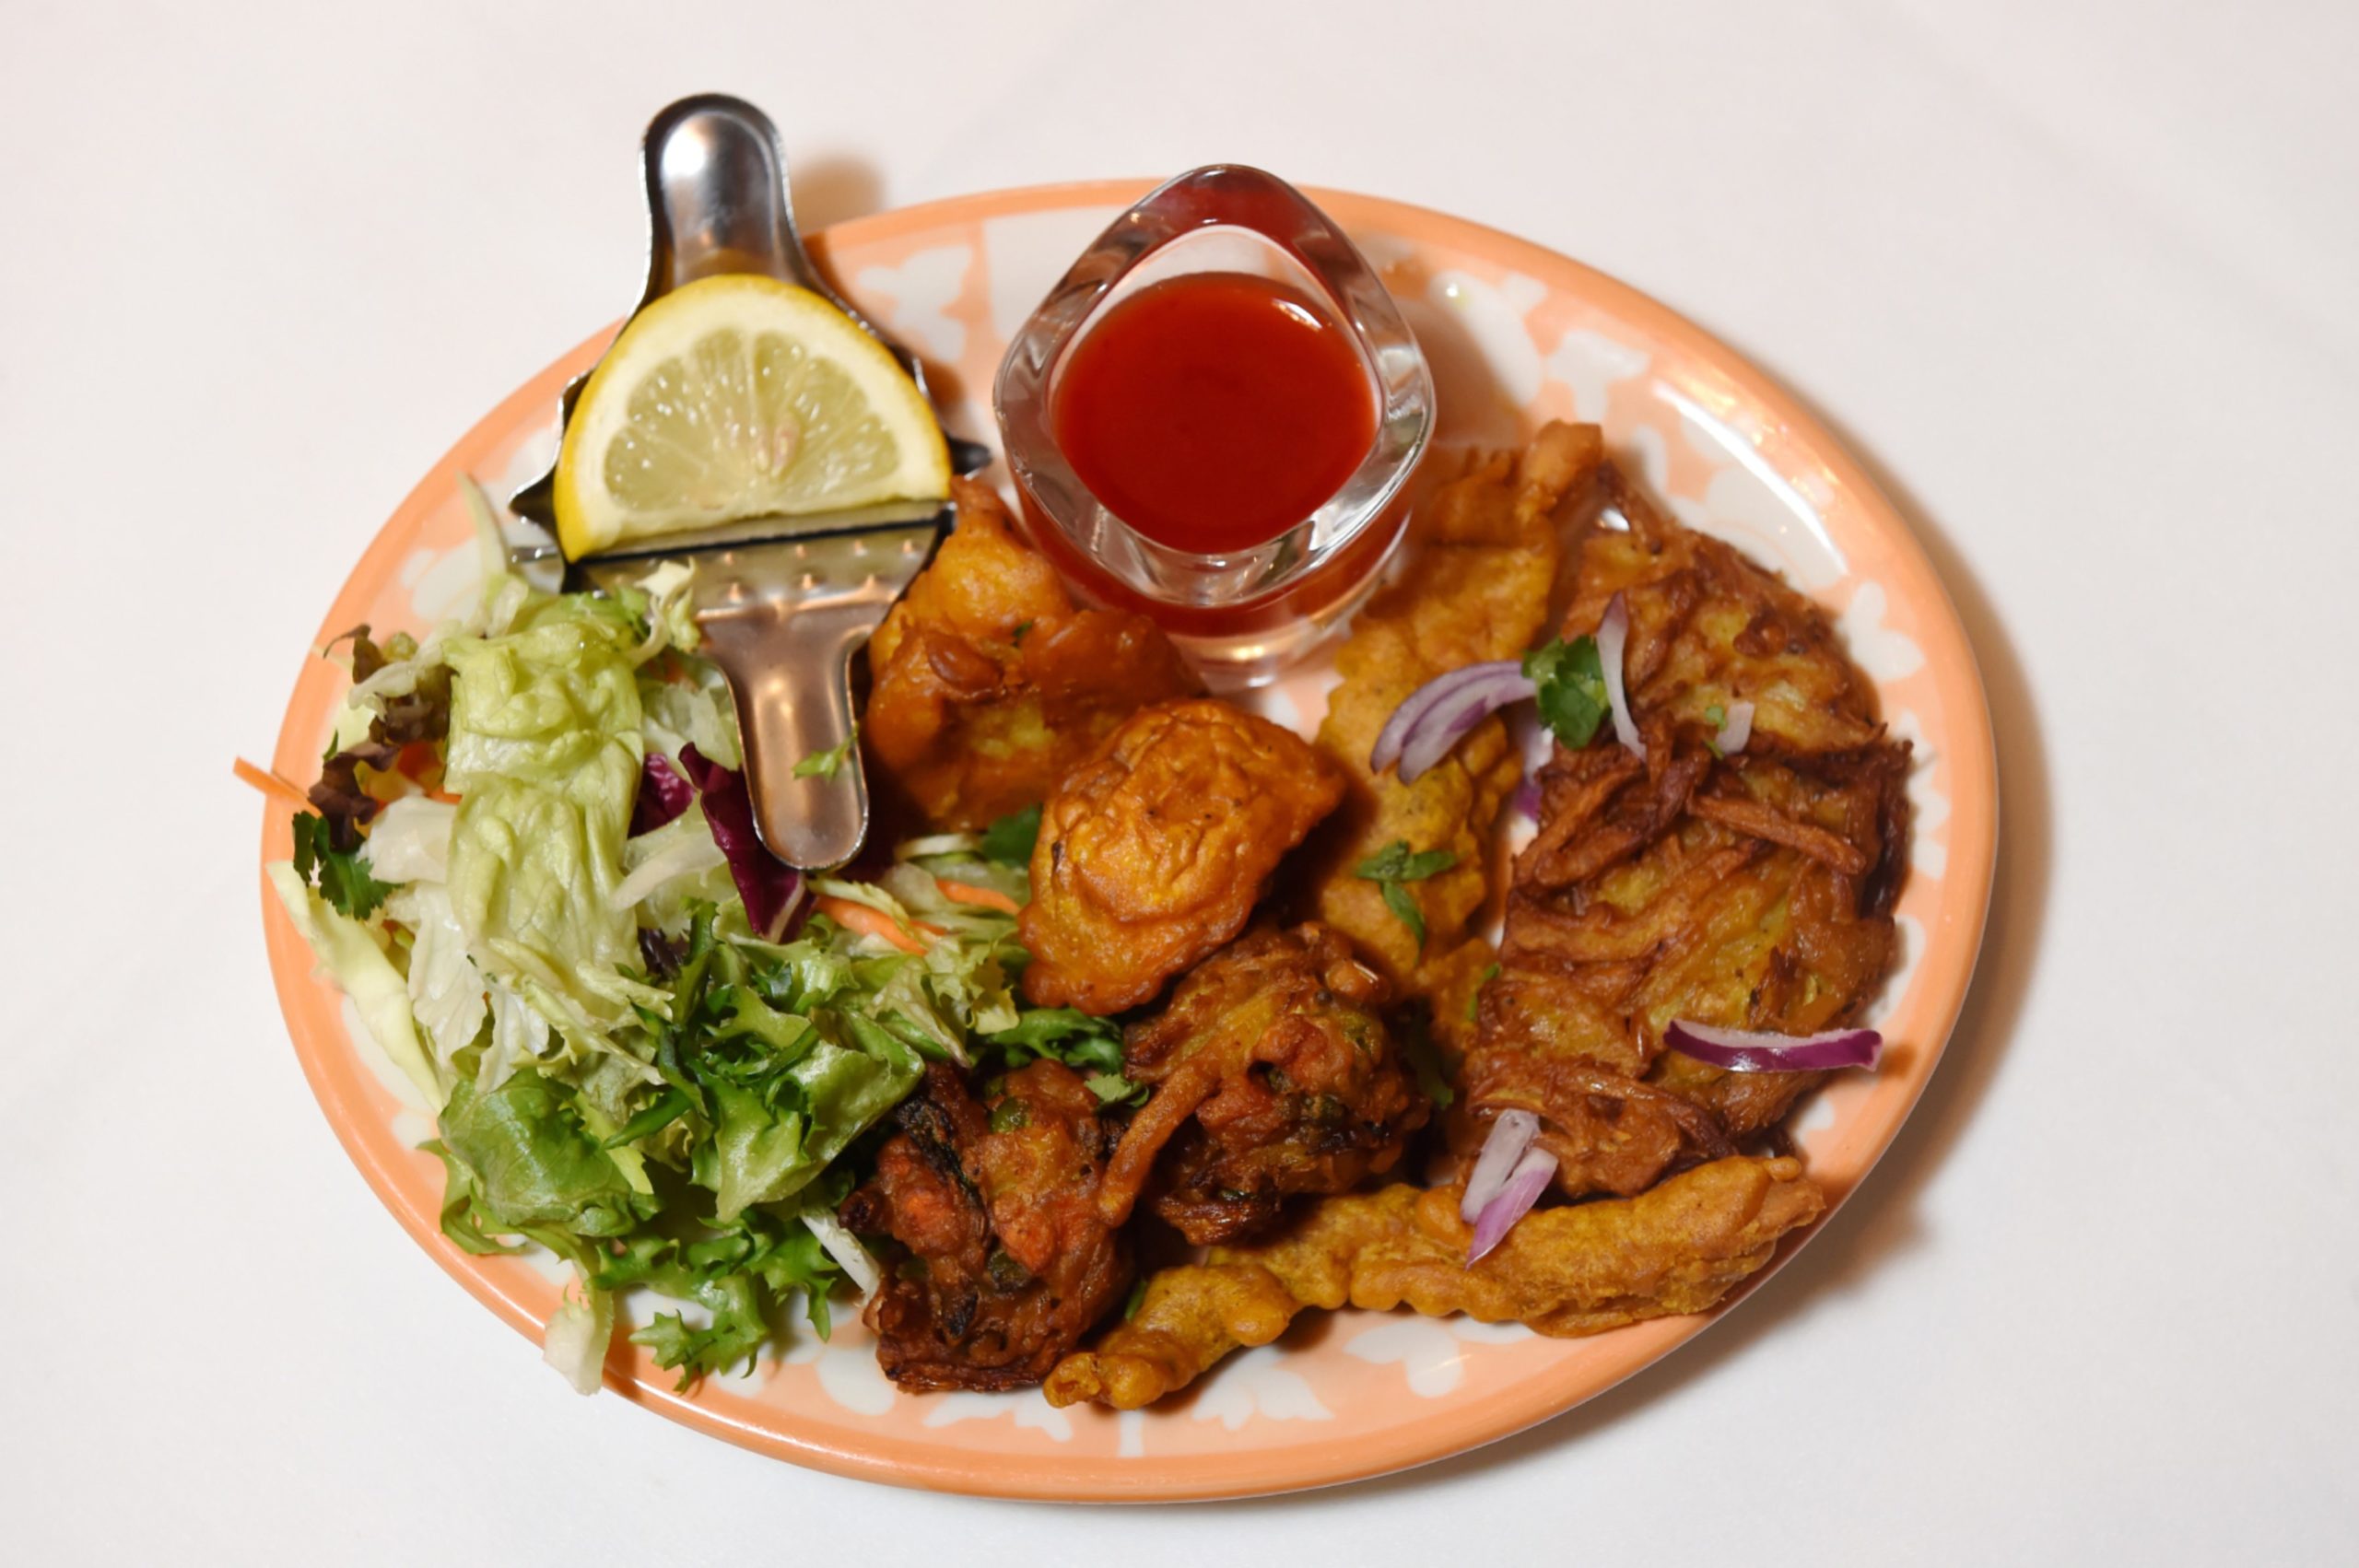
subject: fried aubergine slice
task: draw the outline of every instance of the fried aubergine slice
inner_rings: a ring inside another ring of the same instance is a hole
[[[1125,718],[1145,705],[1201,692],[1202,684],[1156,623],[1139,614],[1077,608],[1050,563],[1022,540],[997,493],[980,482],[954,481],[958,521],[934,559],[889,614],[868,645],[873,685],[863,724],[863,742],[881,778],[934,829],[975,829],[1043,800],[1062,776]]]
[[[1624,678],[1645,751],[1637,756],[1606,728],[1578,752],[1559,745],[1542,773],[1539,832],[1517,859],[1498,973],[1482,990],[1477,1041],[1463,1061],[1451,1141],[1462,1150],[1480,1142],[1492,1118],[1509,1107],[1537,1112],[1563,1194],[1638,1193],[1679,1164],[1715,1158],[1780,1118],[1819,1074],[1727,1074],[1663,1047],[1672,1020],[1807,1035],[1854,1016],[1887,969],[1895,939],[1891,912],[1906,860],[1907,750],[1875,721],[1870,686],[1846,659],[1822,610],[1722,544],[1666,521],[1615,473],[1605,488],[1630,527],[1588,539],[1564,636],[1591,635],[1618,595],[1630,616]],[[1715,737],[1737,703],[1753,704],[1752,731],[1741,752],[1722,756]]]
[[[1030,865],[1032,897],[1020,917],[1019,938],[1033,958],[1022,983],[1032,1002],[1105,1015],[1145,1002],[1172,977],[1238,935],[1280,860],[1336,806],[1344,783],[1332,763],[1297,735],[1223,702],[1205,699],[1164,704],[1132,716],[1066,778],[1048,801]]]
[[[1428,1316],[1461,1312],[1486,1324],[1517,1320],[1555,1338],[1589,1335],[1648,1318],[1708,1310],[1769,1260],[1782,1236],[1817,1218],[1825,1199],[1794,1159],[1736,1156],[1691,1168],[1638,1197],[1541,1210],[1525,1216],[1496,1248],[1471,1266],[1464,1261],[1472,1233],[1458,1215],[1461,1189],[1396,1187],[1323,1199],[1293,1229],[1262,1246],[1215,1249],[1205,1264],[1163,1270],[1150,1277],[1134,1313],[1104,1334],[1095,1348],[1064,1357],[1047,1380],[1046,1397],[1059,1407],[1093,1399],[1121,1409],[1139,1408],[1186,1386],[1233,1349],[1271,1342],[1304,1307],[1411,1308]]]
[[[1292,930],[1259,930],[1243,936],[1187,975],[1159,1014],[1125,1031],[1124,1075],[1155,1087],[1126,1129],[1097,1193],[1101,1216],[1122,1224],[1144,1189],[1156,1213],[1196,1246],[1235,1242],[1272,1228],[1290,1196],[1339,1193],[1393,1168],[1431,1108],[1382,1024],[1385,984],[1332,930],[1310,922]]]
[[[878,1337],[878,1363],[898,1386],[913,1390],[1014,1388],[1038,1383],[1121,1298],[1133,1277],[1128,1244],[1097,1211],[1097,1188],[1116,1136],[1081,1077],[1061,1063],[1044,1058],[989,1083],[979,1102],[955,1067],[933,1064],[919,1092],[896,1111],[898,1131],[880,1150],[874,1176],[846,1200],[840,1217],[854,1231],[892,1237],[902,1257],[869,1302],[863,1319]]]
[[[1490,901],[1492,833],[1523,771],[1504,722],[1487,719],[1412,784],[1367,766],[1373,744],[1402,700],[1438,675],[1471,663],[1518,657],[1542,638],[1563,554],[1557,514],[1601,470],[1603,448],[1596,426],[1551,423],[1521,454],[1493,454],[1434,491],[1412,515],[1402,568],[1393,581],[1359,611],[1335,659],[1339,678],[1315,743],[1349,781],[1344,806],[1320,835],[1315,910],[1379,966],[1399,996],[1429,998],[1438,1032],[1448,1037],[1463,1031],[1473,983],[1494,956],[1487,943],[1468,936],[1468,927]],[[1448,870],[1401,887],[1417,907],[1426,930],[1422,942],[1388,905],[1379,883],[1355,875],[1356,867],[1394,843],[1455,857]]]

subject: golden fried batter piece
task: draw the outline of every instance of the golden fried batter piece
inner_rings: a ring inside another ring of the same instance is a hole
[[[1203,685],[1159,627],[1144,614],[1076,607],[1049,562],[1021,539],[997,493],[979,481],[954,481],[958,521],[934,559],[889,614],[869,644],[874,688],[863,721],[863,744],[881,774],[936,829],[974,829],[1044,799],[1061,778],[1126,716],[1149,704],[1199,693]]]
[[[1540,639],[1563,556],[1556,513],[1599,471],[1603,452],[1596,427],[1553,423],[1520,454],[1495,454],[1435,491],[1414,514],[1402,573],[1359,612],[1336,660],[1339,676],[1316,743],[1351,781],[1344,807],[1320,836],[1321,868],[1315,881],[1317,913],[1376,961],[1401,995],[1432,998],[1436,1025],[1446,1034],[1464,1028],[1466,998],[1493,956],[1486,942],[1467,940],[1467,927],[1489,901],[1492,833],[1522,770],[1503,722],[1487,719],[1414,784],[1367,766],[1376,737],[1402,700],[1437,675],[1470,663],[1517,657]],[[1452,868],[1403,888],[1420,909],[1427,930],[1424,946],[1385,903],[1379,884],[1353,875],[1360,862],[1394,842],[1457,856]]]
[[[879,1364],[898,1386],[914,1390],[1014,1388],[1037,1383],[1120,1300],[1133,1275],[1127,1245],[1098,1215],[1096,1198],[1114,1132],[1099,1120],[1099,1101],[1073,1070],[1045,1058],[992,1082],[979,1103],[955,1068],[936,1063],[920,1090],[895,1113],[900,1131],[881,1148],[874,1177],[847,1199],[840,1216],[854,1231],[892,1236],[912,1266],[886,1274],[863,1317],[877,1335]]]
[[[1586,544],[1565,637],[1591,634],[1617,592],[1629,609],[1625,678],[1647,752],[1642,761],[1604,729],[1585,749],[1558,748],[1539,775],[1543,803],[1537,836],[1518,858],[1498,975],[1482,992],[1478,1041],[1464,1061],[1451,1141],[1462,1149],[1478,1142],[1499,1110],[1525,1108],[1542,1116],[1541,1143],[1558,1158],[1557,1187],[1567,1195],[1640,1192],[1678,1163],[1724,1156],[1737,1141],[1777,1122],[1819,1074],[1728,1074],[1663,1047],[1663,1029],[1676,1020],[1805,1035],[1849,1018],[1881,981],[1892,954],[1891,910],[1906,859],[1907,746],[1888,739],[1873,716],[1869,687],[1846,660],[1822,611],[1722,544],[1665,521],[1617,473],[1605,484],[1629,531],[1597,532]],[[1755,704],[1751,737],[1741,754],[1720,758],[1712,741],[1731,704]]]
[[[1232,1242],[1270,1229],[1289,1196],[1339,1193],[1393,1168],[1431,1108],[1390,1039],[1380,1015],[1387,987],[1331,929],[1310,922],[1293,930],[1251,931],[1189,973],[1160,1014],[1127,1029],[1124,1074],[1155,1089],[1122,1137],[1098,1192],[1100,1212],[1111,1224],[1124,1223],[1143,1188],[1152,1191],[1154,1211],[1196,1246]]]
[[[1067,1354],[1047,1377],[1044,1392],[1050,1404],[1062,1407],[1093,1400],[1120,1410],[1140,1409],[1187,1386],[1234,1349],[1266,1344],[1276,1339],[1309,1303],[1296,1296],[1277,1275],[1258,1263],[1188,1265],[1152,1273],[1130,1318],[1108,1330],[1095,1350]]]
[[[1337,803],[1344,784],[1332,763],[1289,731],[1215,699],[1167,703],[1132,716],[1064,780],[1048,801],[1029,871],[1034,895],[1020,918],[1019,939],[1034,957],[1023,978],[1027,996],[1038,1005],[1068,1005],[1102,1016],[1147,1001],[1173,977],[1237,935],[1281,859]]]
[[[1293,1229],[1262,1246],[1215,1249],[1206,1264],[1161,1271],[1151,1277],[1134,1314],[1105,1333],[1095,1349],[1064,1357],[1047,1380],[1046,1397],[1060,1407],[1090,1399],[1122,1409],[1138,1408],[1183,1387],[1236,1347],[1268,1343],[1304,1307],[1387,1310],[1404,1305],[1427,1316],[1462,1312],[1482,1322],[1520,1321],[1549,1336],[1581,1337],[1651,1317],[1708,1310],[1770,1259],[1780,1238],[1819,1216],[1825,1199],[1794,1159],[1737,1156],[1694,1167],[1638,1197],[1535,1211],[1517,1224],[1498,1247],[1470,1267],[1464,1260],[1472,1233],[1458,1216],[1460,1188],[1423,1190],[1406,1185],[1323,1199]]]

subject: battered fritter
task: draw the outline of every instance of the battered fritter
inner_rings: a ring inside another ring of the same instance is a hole
[[[1388,989],[1380,977],[1353,956],[1339,934],[1314,922],[1293,930],[1251,931],[1199,966],[1180,984],[1164,1012],[1128,1029],[1123,1058],[1126,1076],[1156,1087],[1147,1106],[1131,1122],[1100,1188],[1100,1212],[1120,1224],[1153,1173],[1152,1209],[1198,1246],[1236,1241],[1270,1229],[1289,1196],[1344,1192],[1394,1167],[1431,1109],[1388,1035],[1380,1012]]]
[[[1047,804],[1030,865],[1032,900],[1020,917],[1019,938],[1034,958],[1023,979],[1026,994],[1037,1005],[1068,1005],[1101,1016],[1147,1002],[1168,980],[1238,935],[1282,859],[1338,802],[1344,786],[1333,764],[1292,732],[1221,701],[1205,699],[1151,708],[1126,721],[1061,784]]]
[[[933,829],[976,829],[1045,799],[1059,780],[1122,720],[1144,706],[1201,692],[1201,682],[1154,621],[1134,613],[1077,608],[1051,566],[1020,538],[1000,497],[983,483],[954,481],[958,521],[935,558],[893,609],[868,646],[874,685],[862,726],[863,741],[886,790],[900,795]]]

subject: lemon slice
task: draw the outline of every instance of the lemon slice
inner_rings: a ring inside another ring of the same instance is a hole
[[[587,381],[567,423],[556,472],[554,504],[560,544],[572,558],[657,536],[764,515],[792,515],[946,495],[950,473],[945,439],[927,400],[890,354],[839,310],[808,290],[766,277],[727,275],[698,280],[659,298],[630,320]]]

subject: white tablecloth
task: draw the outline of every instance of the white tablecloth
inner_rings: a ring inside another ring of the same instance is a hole
[[[2324,1562],[2353,1550],[2352,1428],[2359,1394],[2359,1029],[2353,1029],[2353,427],[2359,427],[2359,13],[2346,4],[1579,5],[980,4],[114,6],[15,3],[0,32],[0,555],[7,1021],[0,1080],[2,1556],[26,1562]],[[1491,1450],[1390,1480],[1281,1503],[1137,1513],[989,1504],[887,1491],[773,1464],[607,1398],[581,1401],[410,1245],[340,1153],[287,1047],[258,937],[254,799],[228,776],[231,754],[264,755],[316,619],[368,535],[446,444],[515,384],[624,304],[640,262],[635,138],[660,103],[710,87],[751,96],[781,121],[813,220],[985,187],[1247,158],[1301,180],[1428,203],[1529,235],[1645,287],[1758,358],[1855,443],[1942,565],[1982,659],[2003,751],[2003,864],[1981,977],[1948,1062],[1880,1172],[1807,1253],[1701,1340],[1587,1408]]]

